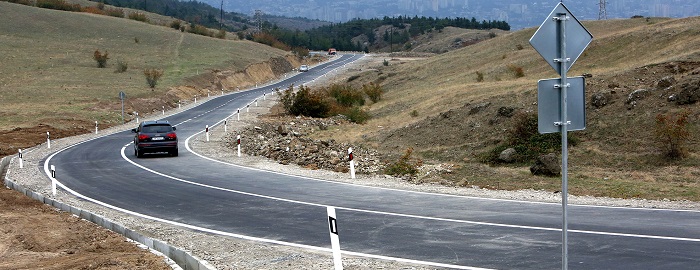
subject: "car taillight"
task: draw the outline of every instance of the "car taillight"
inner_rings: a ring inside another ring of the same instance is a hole
[[[144,134],[140,134],[138,137],[139,140],[145,140],[149,138],[149,136]]]
[[[176,133],[168,133],[166,136],[167,138],[172,139],[176,139],[177,137]]]

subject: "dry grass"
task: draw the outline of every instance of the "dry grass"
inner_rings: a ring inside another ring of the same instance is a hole
[[[408,147],[414,147],[418,156],[431,163],[456,163],[460,169],[443,177],[456,185],[476,185],[489,188],[512,189],[534,188],[555,191],[560,189],[560,179],[531,176],[528,163],[502,167],[491,167],[478,162],[480,156],[503,140],[510,123],[496,115],[496,110],[503,105],[536,112],[537,80],[559,77],[527,42],[534,32],[534,28],[507,34],[451,52],[414,61],[392,61],[388,67],[382,67],[381,58],[360,72],[361,76],[351,82],[357,84],[380,81],[386,91],[380,103],[368,105],[373,118],[366,125],[342,127],[315,135],[374,145],[395,158]],[[672,19],[642,19],[583,22],[594,36],[594,41],[569,72],[569,77],[589,72],[594,77],[587,80],[587,95],[609,89],[608,84],[614,82],[620,84],[615,103],[597,110],[587,105],[588,130],[571,133],[582,141],[569,151],[570,187],[573,194],[648,199],[700,200],[700,157],[700,139],[696,131],[688,143],[691,156],[681,161],[671,162],[663,159],[652,132],[655,114],[683,109],[677,105],[666,102],[664,94],[660,93],[643,101],[633,110],[627,110],[624,100],[631,91],[641,88],[650,88],[657,79],[670,74],[660,64],[676,61],[690,61],[689,68],[700,67],[700,52],[700,18]],[[482,112],[449,122],[463,130],[462,134],[444,135],[449,129],[440,123],[438,115],[449,111],[462,112],[481,102],[490,102],[490,106]],[[684,106],[692,111],[692,125],[700,128],[700,104]],[[509,66],[523,67],[524,77],[516,78]],[[484,82],[477,82],[476,71],[484,73]],[[418,112],[418,117],[410,116],[413,111]]]
[[[163,98],[170,87],[184,84],[185,79],[212,69],[224,69],[241,70],[253,63],[261,62],[273,57],[285,55],[285,52],[245,41],[222,40],[185,33],[166,27],[152,25],[127,19],[90,14],[56,11],[0,2],[0,63],[0,116],[0,125],[4,131],[17,127],[31,127],[42,123],[54,125],[63,121],[96,120],[107,123],[120,121],[120,113],[110,108],[112,104],[118,103],[118,93],[123,90],[129,98]],[[143,75],[144,68],[164,69],[164,75],[155,91],[150,90]],[[109,52],[109,58],[106,69],[98,69],[91,55],[96,49]],[[113,72],[118,60],[129,64],[129,69],[123,73]]]

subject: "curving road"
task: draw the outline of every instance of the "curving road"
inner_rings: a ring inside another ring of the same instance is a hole
[[[505,269],[561,269],[561,205],[556,204],[477,198],[424,193],[369,187],[298,177],[215,162],[186,150],[186,138],[201,132],[205,125],[212,126],[272,89],[307,82],[341,65],[359,59],[362,55],[342,55],[338,60],[323,64],[277,84],[218,97],[191,109],[165,118],[177,126],[180,139],[180,156],[175,158],[158,156],[136,159],[130,144],[133,134],[126,131],[87,141],[60,151],[44,160],[44,169],[53,164],[58,168],[57,174],[62,187],[91,200],[130,213],[213,233],[327,251],[331,251],[325,206],[336,206],[343,254],[375,257],[443,267],[470,269],[484,268]],[[700,265],[700,212],[570,205],[569,210],[569,268],[574,269],[697,269]]]

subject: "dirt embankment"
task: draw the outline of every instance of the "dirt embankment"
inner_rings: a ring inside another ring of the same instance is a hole
[[[271,58],[267,61],[250,65],[243,70],[213,70],[188,79],[185,85],[171,88],[165,96],[144,98],[130,98],[125,103],[125,121],[134,121],[137,115],[132,112],[140,112],[142,117],[149,113],[160,112],[164,105],[166,109],[179,107],[177,102],[187,103],[192,102],[193,96],[206,97],[208,93],[215,95],[221,94],[222,89],[226,92],[253,87],[259,83],[276,79],[293,70],[303,62],[293,55]],[[46,131],[50,132],[51,138],[55,139],[93,132],[94,125],[92,121],[75,120],[74,123],[62,123],[62,126],[68,126],[72,128],[57,128],[50,124],[27,128],[18,128],[7,131],[0,131],[0,156],[12,155],[17,154],[18,150],[28,148],[46,142]],[[111,104],[101,104],[100,106],[120,110],[120,104],[118,100]],[[101,125],[100,129],[108,128],[110,125]]]

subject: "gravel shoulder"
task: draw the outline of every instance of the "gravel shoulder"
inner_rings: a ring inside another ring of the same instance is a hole
[[[156,238],[188,251],[197,257],[207,261],[218,269],[331,269],[333,264],[331,254],[322,252],[214,235],[132,216],[78,199],[60,190],[55,197],[50,195],[50,186],[47,178],[40,169],[42,159],[57,150],[98,136],[93,133],[52,141],[52,149],[47,149],[44,144],[25,151],[25,169],[19,169],[15,159],[10,166],[8,177],[19,184],[53,198],[103,216],[152,238]],[[534,190],[508,191],[498,191],[476,188],[463,188],[449,187],[432,184],[412,184],[397,178],[381,175],[358,175],[356,179],[350,179],[348,174],[319,170],[312,170],[293,165],[282,165],[264,158],[244,155],[238,158],[233,151],[225,151],[227,141],[234,133],[224,134],[222,127],[213,127],[209,142],[205,142],[202,135],[192,139],[190,145],[194,152],[218,160],[244,166],[302,176],[369,186],[425,192],[431,192],[475,197],[559,203],[561,194]],[[569,196],[569,203],[573,204],[630,207],[700,210],[700,203],[685,201],[660,201],[619,199],[582,196]],[[345,269],[436,269],[432,267],[375,259],[348,256],[344,256],[343,261]],[[229,131],[246,126],[254,125],[259,117],[267,113],[274,104],[276,100],[268,98],[257,107],[251,107],[251,112],[243,115],[240,122],[232,122]],[[100,135],[130,129],[134,124],[129,124],[102,131]],[[372,61],[371,56],[360,61]],[[316,80],[314,84],[325,83]],[[181,110],[174,110],[169,113],[175,113]],[[190,105],[181,109],[189,109]]]

